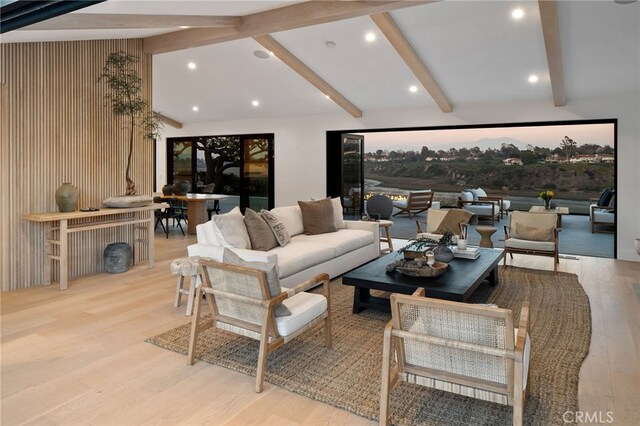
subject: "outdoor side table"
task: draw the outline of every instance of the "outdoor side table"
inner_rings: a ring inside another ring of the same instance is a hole
[[[491,237],[497,230],[494,226],[476,226],[475,229],[481,237],[479,246],[487,248],[494,248],[493,243]]]

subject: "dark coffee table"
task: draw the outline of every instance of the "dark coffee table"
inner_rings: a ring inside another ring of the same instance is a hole
[[[505,253],[500,249],[480,248],[480,256],[474,260],[457,258],[450,262],[448,270],[441,276],[432,278],[414,277],[407,276],[399,272],[386,272],[386,265],[402,258],[402,254],[394,252],[381,257],[351,271],[342,276],[342,284],[355,287],[354,295],[353,312],[357,313],[367,308],[375,308],[390,311],[389,298],[375,297],[370,294],[371,289],[404,294],[412,294],[419,287],[423,287],[427,297],[463,302],[465,303],[478,286],[486,279],[494,286],[498,283],[496,268]]]

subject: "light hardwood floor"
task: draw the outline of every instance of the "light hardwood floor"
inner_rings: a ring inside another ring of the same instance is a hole
[[[373,424],[368,420],[265,383],[265,389],[260,395],[253,392],[254,378],[203,362],[187,367],[186,357],[145,343],[143,339],[188,321],[184,315],[185,303],[179,308],[174,308],[175,277],[168,272],[171,259],[186,255],[186,246],[196,240],[173,233],[169,239],[156,238],[156,268],[149,270],[143,264],[121,275],[100,274],[72,280],[67,291],[59,291],[56,285],[2,294],[0,323],[1,329],[1,424],[102,425],[167,424],[278,424]],[[593,325],[591,348],[580,374],[579,399],[581,411],[599,414],[605,422],[610,411],[616,425],[640,425],[640,331],[639,292],[633,290],[640,281],[640,263],[583,257],[576,260],[561,259],[560,270],[578,274],[591,302]],[[516,255],[513,265],[552,270],[549,258]]]

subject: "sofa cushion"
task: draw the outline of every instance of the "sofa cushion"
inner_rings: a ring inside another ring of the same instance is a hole
[[[614,217],[615,217],[613,211],[606,210],[604,209],[599,209],[597,208],[593,210],[593,219],[595,222],[602,223],[611,223],[613,224],[615,222]]]
[[[322,200],[312,201],[298,201],[298,204],[301,210],[303,222],[304,233],[308,235],[312,235],[328,233],[332,233],[337,231],[334,220],[333,208],[333,204],[331,200],[327,198]]]
[[[513,237],[518,239],[534,241],[553,241],[553,228],[536,227],[524,225],[523,223],[517,223],[515,227]]]
[[[276,240],[280,246],[284,246],[288,244],[290,240],[290,235],[285,226],[280,220],[280,219],[270,212],[265,209],[261,210],[261,215],[272,231]]]
[[[469,202],[474,201],[474,196],[472,192],[468,190],[465,190],[461,192],[460,197],[461,201]]]
[[[251,243],[252,250],[266,251],[278,246],[279,244],[271,228],[262,215],[257,213],[251,209],[247,208],[244,216],[244,220]]]
[[[333,259],[335,251],[333,247],[328,245],[314,242],[302,242],[298,241],[294,244],[289,244],[283,247],[279,247],[272,249],[269,253],[277,254],[279,274],[280,278],[286,277],[326,261]]]
[[[284,226],[290,236],[301,234],[304,232],[303,222],[300,207],[296,205],[297,206],[291,206],[281,207],[275,208],[270,211]]]
[[[276,317],[276,325],[278,332],[281,336],[288,336],[294,333],[322,314],[327,310],[327,300],[323,295],[304,292],[302,292],[284,300],[283,303],[292,314],[289,316]]]
[[[612,198],[614,194],[613,190],[609,189],[605,189],[599,198],[596,204],[599,206],[608,207],[611,199]]]
[[[299,235],[292,238],[292,242],[301,243],[317,243],[332,247],[334,251],[334,257],[341,256],[357,249],[373,243],[374,238],[373,233],[364,230],[350,229],[342,229],[336,232],[316,235]]]
[[[232,251],[225,248],[223,255],[223,262],[225,263],[256,269],[265,272],[270,296],[272,298],[278,295],[282,292],[278,275],[277,266],[276,264],[263,262],[255,262],[245,261]],[[275,313],[276,317],[281,316],[286,316],[292,314],[286,306],[280,304],[275,307]]]
[[[471,190],[478,198],[481,197],[487,197],[487,193],[482,188],[479,188]]]
[[[334,224],[337,229],[343,229],[347,227],[344,220],[343,211],[343,207],[339,197],[331,198],[333,206]],[[312,201],[318,201],[319,199],[312,197],[311,198]]]
[[[220,245],[224,247],[232,247],[246,249],[251,249],[251,244],[250,239],[245,225],[243,216],[238,207],[234,207],[231,211],[225,214],[217,215],[213,216],[211,221],[214,232]]]
[[[547,251],[552,252],[555,250],[555,246],[554,242],[550,241],[537,241],[523,240],[515,238],[510,238],[505,240],[504,245],[506,247],[520,249],[530,250]]]

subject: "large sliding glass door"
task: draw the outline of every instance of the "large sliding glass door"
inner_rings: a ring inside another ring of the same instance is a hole
[[[191,185],[191,192],[224,194],[230,196],[226,203],[232,203],[239,206],[243,212],[248,207],[254,210],[273,208],[273,134],[254,135],[206,136],[167,139],[167,151],[168,155],[167,172],[170,184],[178,180],[187,180]]]

